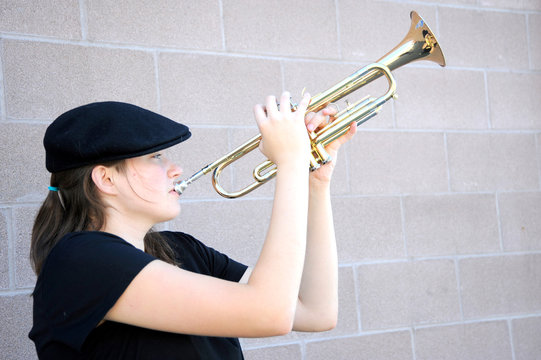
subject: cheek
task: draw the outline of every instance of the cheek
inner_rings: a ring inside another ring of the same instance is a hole
[[[148,201],[152,201],[152,196],[158,192],[164,192],[167,188],[167,179],[163,171],[157,170],[142,172],[134,170],[129,172],[129,177],[132,188],[136,194],[137,194],[142,198]]]

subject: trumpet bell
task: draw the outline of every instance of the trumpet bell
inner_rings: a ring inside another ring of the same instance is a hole
[[[445,66],[445,58],[442,50],[436,38],[428,25],[417,12],[413,11],[410,14],[411,21],[410,28],[403,40],[388,53],[376,62],[387,66],[391,71],[408,63],[421,60],[433,62],[443,67]]]

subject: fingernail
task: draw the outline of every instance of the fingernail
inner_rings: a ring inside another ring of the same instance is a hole
[[[307,125],[307,128],[310,132],[314,131],[315,127],[314,124],[311,123]]]

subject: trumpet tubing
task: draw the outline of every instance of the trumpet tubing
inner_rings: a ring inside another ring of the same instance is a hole
[[[411,23],[410,28],[404,39],[389,52],[377,61],[358,70],[329,89],[312,97],[306,113],[319,111],[363,86],[383,76],[387,79],[388,85],[387,91],[379,97],[367,97],[349,105],[334,116],[334,120],[316,132],[309,133],[312,151],[310,165],[311,171],[332,160],[325,150],[325,146],[345,134],[354,121],[358,126],[376,115],[387,101],[395,96],[396,88],[396,83],[391,71],[414,61],[425,60],[434,62],[445,67],[445,61],[443,53],[433,33],[425,22],[416,12],[410,12]],[[276,166],[269,160],[263,162],[254,168],[253,174],[254,182],[239,191],[229,192],[220,185],[219,178],[224,168],[258,147],[262,136],[259,134],[220,158],[204,167],[186,180],[176,180],[175,189],[180,195],[192,182],[213,171],[212,183],[216,191],[221,195],[227,198],[236,198],[247,194],[272,179],[276,174]]]

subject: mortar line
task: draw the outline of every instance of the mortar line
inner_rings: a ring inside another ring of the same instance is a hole
[[[497,220],[497,224],[499,241],[500,251],[503,252],[505,251],[504,247],[504,243],[502,227],[501,221],[500,206],[500,194],[496,192],[495,197],[495,205]]]
[[[7,234],[8,232],[7,241],[7,249],[8,271],[8,289],[13,292],[16,288],[16,276],[15,272],[16,264],[14,239],[15,237],[16,231],[13,219],[13,209],[6,209],[5,213],[7,224]]]
[[[335,13],[336,29],[337,35],[338,53],[338,57],[339,59],[343,59],[342,46],[341,40],[340,23],[340,16],[338,0],[334,0],[335,9]]]
[[[88,40],[88,24],[86,6],[85,0],[79,0],[79,8],[81,27],[81,34],[82,40]]]
[[[225,25],[223,7],[223,2],[222,0],[218,0],[219,12],[220,23],[221,37],[222,49],[223,51],[227,51],[226,41],[225,30]]]
[[[460,278],[461,280],[460,271],[459,260],[455,258],[454,262],[455,270],[455,274],[457,286],[457,293],[458,297],[459,309],[461,320],[462,321],[464,321],[465,317],[464,318],[463,304],[462,291]]]
[[[160,113],[162,112],[161,103],[160,84],[159,63],[159,52],[155,51],[153,54],[154,69],[155,73],[156,91],[156,98],[157,108]]]
[[[0,122],[7,122],[7,118],[6,99],[5,100],[6,92],[5,94],[6,84],[4,78],[4,73],[3,56],[4,52],[3,50],[4,46],[4,42],[2,37],[0,34],[0,91]]]
[[[104,41],[72,40],[28,34],[24,34],[0,31],[0,35],[3,39],[33,42],[40,42],[53,44],[70,45],[94,48],[99,48],[151,52],[158,51],[163,53],[218,56],[226,57],[256,59],[290,62],[304,62],[325,63],[339,65],[355,65],[362,66],[374,61],[350,59],[326,58],[295,56],[285,56],[277,54],[267,53],[233,52],[210,50],[205,50],[194,48],[174,48],[162,46],[148,46],[139,44],[121,43],[117,43]],[[446,68],[450,70],[477,71],[500,73],[525,74],[540,74],[541,70],[535,69],[523,69],[495,68],[447,65]],[[407,65],[408,68],[412,68],[439,69],[439,65],[428,62],[415,62]]]
[[[508,319],[507,321],[509,336],[510,346],[512,358],[512,360],[515,360],[516,358],[515,351],[513,334],[513,330],[512,319]]]
[[[361,334],[363,330],[362,327],[362,315],[361,313],[362,309],[360,303],[360,291],[358,288],[359,278],[358,271],[358,267],[351,264],[351,268],[353,273],[354,288],[355,302],[355,306],[357,318],[357,323],[358,329],[357,333]]]

